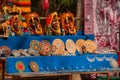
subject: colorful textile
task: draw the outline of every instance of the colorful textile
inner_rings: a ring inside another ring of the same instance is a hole
[[[120,13],[119,4],[119,0],[84,0],[84,18],[89,20],[87,21],[85,21],[84,24],[84,32],[85,34],[89,34],[93,33],[95,36],[95,41],[98,46],[99,49],[104,49],[106,48],[111,50],[115,49],[113,50],[118,50],[119,42],[118,43],[119,39],[119,33]]]
[[[20,7],[22,11],[22,13],[27,13],[31,12],[31,0],[14,0],[14,4]]]

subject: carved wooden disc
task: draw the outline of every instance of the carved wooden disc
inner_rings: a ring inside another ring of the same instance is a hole
[[[56,46],[56,50],[55,53],[58,54],[62,54],[62,50],[63,52],[65,50],[65,46],[63,41],[60,39],[55,39],[52,44],[54,46]]]
[[[45,56],[51,54],[51,47],[50,43],[46,40],[42,40],[41,43],[40,47],[41,46],[40,54]]]
[[[39,67],[37,63],[33,61],[32,60],[29,64],[30,68],[33,72],[39,72]]]
[[[76,46],[73,40],[69,39],[66,41],[66,47],[67,51],[71,54],[75,54],[76,50]]]
[[[37,40],[32,40],[30,44],[30,49],[31,49],[37,52],[38,53],[39,53],[41,49],[40,46],[40,42]]]
[[[86,51],[92,53],[97,49],[97,45],[93,42],[95,41],[90,40],[86,40]]]
[[[11,56],[10,55],[10,51],[11,51],[9,47],[7,46],[1,46],[1,48],[5,57]]]
[[[81,54],[84,52],[85,54],[86,50],[86,44],[85,40],[81,39],[78,39],[76,42],[77,51]]]

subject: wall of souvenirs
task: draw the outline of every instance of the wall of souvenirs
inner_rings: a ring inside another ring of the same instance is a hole
[[[117,37],[120,19],[119,13],[120,11],[118,11],[119,5],[116,5],[120,3],[116,0],[111,0],[107,1],[101,0],[103,1],[95,0],[97,1],[91,0],[84,0],[84,18],[87,19],[84,23],[84,31],[78,31],[76,30],[75,21],[75,17],[73,13],[69,11],[70,12],[63,12],[59,15],[58,12],[53,12],[47,15],[45,19],[45,26],[41,26],[41,19],[40,15],[35,12],[32,12],[30,8],[31,2],[30,0],[6,0],[6,2],[4,1],[0,1],[6,3],[1,6],[0,21],[0,52],[0,56],[6,58],[6,69],[7,73],[31,72],[41,72],[45,73],[54,72],[52,73],[61,72],[69,72],[90,71],[95,71],[114,70],[118,70],[119,68],[118,60],[118,56],[115,51],[118,50],[118,40],[119,38]],[[116,7],[114,7],[111,4],[112,1],[115,2],[115,3]],[[111,50],[115,50],[112,53]]]

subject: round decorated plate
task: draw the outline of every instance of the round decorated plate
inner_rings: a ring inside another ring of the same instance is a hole
[[[86,44],[85,40],[81,39],[78,39],[76,42],[77,51],[81,54],[84,53],[86,53]]]
[[[1,46],[2,52],[3,50],[3,55],[6,57],[10,56],[10,51],[11,51],[9,47],[7,46]]]
[[[91,53],[95,53],[93,52],[97,49],[97,45],[93,42],[95,41],[90,40],[86,40],[86,51]]]
[[[66,47],[67,51],[71,54],[75,54],[76,50],[76,46],[73,40],[69,39],[66,41]]]
[[[52,53],[55,53],[56,51],[56,46],[52,45],[51,48]]]
[[[63,41],[60,39],[55,39],[52,43],[53,46],[56,46],[57,49],[65,51],[63,50],[65,50],[65,46]]]
[[[40,42],[37,40],[32,40],[30,43],[30,49],[33,50],[39,54],[41,48],[40,47]]]
[[[18,61],[17,63],[16,61],[15,67],[18,72],[23,72],[25,70],[25,66],[22,61]]]
[[[119,68],[119,66],[118,61],[112,58],[110,60],[110,64],[112,68]]]
[[[51,54],[51,47],[50,43],[46,40],[42,40],[40,45],[41,47],[40,54],[45,56]]]
[[[39,67],[37,63],[33,61],[32,60],[29,64],[30,69],[34,72],[39,72]]]

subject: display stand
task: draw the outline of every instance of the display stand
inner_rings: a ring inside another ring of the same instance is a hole
[[[4,80],[6,76],[12,76],[12,80],[17,80],[20,79],[21,80],[32,79],[30,80],[34,79],[32,80],[37,79],[42,79],[40,80],[48,78],[52,79],[51,78],[53,79],[62,78],[60,79],[65,78],[67,80],[81,80],[81,74],[96,74],[96,77],[98,77],[97,73],[98,74],[106,74],[107,78],[106,76],[107,80],[110,80],[110,75],[111,71],[113,73],[120,73],[120,70],[113,70],[109,71],[111,70],[107,71],[95,71],[91,72],[93,71],[89,72],[91,71],[87,72],[76,72],[62,73],[64,72],[58,73],[44,73],[46,74],[41,73],[37,72],[39,73],[17,73],[9,74],[5,72],[5,68],[6,60],[5,58],[0,58],[0,64],[3,66],[1,67],[2,73],[2,80]]]

